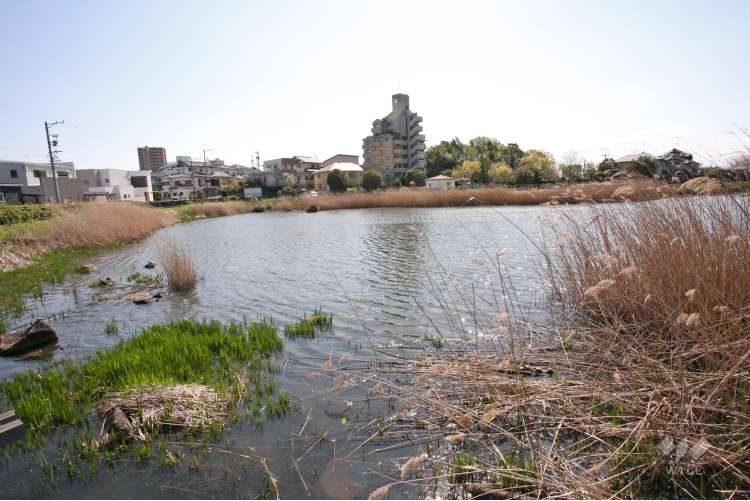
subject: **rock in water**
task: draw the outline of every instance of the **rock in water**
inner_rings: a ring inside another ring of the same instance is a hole
[[[151,295],[147,292],[143,291],[141,292],[137,292],[129,295],[125,297],[125,300],[129,301],[135,304],[148,304],[151,300]]]
[[[153,269],[156,267],[156,263],[155,263],[152,261],[148,261],[146,265],[145,266],[146,269]]]
[[[4,356],[8,356],[20,354],[42,345],[55,341],[59,338],[56,333],[44,320],[38,319],[25,329],[21,329],[3,334],[0,334],[0,355]]]

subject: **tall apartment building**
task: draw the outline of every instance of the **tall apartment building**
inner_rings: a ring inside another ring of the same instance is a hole
[[[425,137],[422,133],[422,117],[409,109],[409,96],[405,94],[394,94],[392,98],[392,112],[385,117],[374,121],[371,129],[372,135],[363,139],[364,162],[363,166],[365,170],[373,169],[381,173],[386,184],[399,178],[409,170],[425,170]]]
[[[140,170],[155,170],[167,164],[165,147],[153,147],[145,146],[137,148],[138,152],[139,166]]]

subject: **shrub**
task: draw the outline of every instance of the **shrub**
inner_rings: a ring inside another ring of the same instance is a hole
[[[197,278],[196,271],[189,250],[184,246],[171,239],[159,246],[160,257],[165,271],[170,288],[176,291],[187,291],[194,288]]]
[[[420,171],[416,170],[411,170],[406,173],[404,180],[404,184],[409,186],[412,181],[417,186],[425,186],[426,182],[424,173]]]
[[[346,177],[344,173],[338,169],[334,169],[327,175],[327,184],[330,190],[335,193],[341,193],[346,192],[347,188],[347,181]]]
[[[0,206],[0,225],[17,223],[30,221],[33,220],[41,220],[48,219],[53,216],[53,211],[49,206],[39,205],[20,205],[16,206]]]
[[[311,213],[315,213],[319,210],[317,205],[315,204],[311,204],[307,207],[306,212]]]
[[[290,186],[285,186],[278,192],[278,196],[296,197],[298,194],[297,190]]]
[[[363,174],[362,184],[362,188],[366,191],[371,192],[377,190],[381,187],[382,183],[382,177],[377,171],[369,170]]]

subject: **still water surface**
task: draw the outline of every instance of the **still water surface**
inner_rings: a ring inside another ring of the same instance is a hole
[[[265,476],[257,458],[264,457],[279,480],[281,497],[360,497],[385,484],[399,458],[420,452],[402,449],[366,457],[367,446],[347,460],[341,460],[349,437],[347,424],[372,418],[349,412],[342,396],[328,392],[329,380],[311,378],[323,361],[347,355],[368,360],[375,353],[402,353],[402,349],[431,350],[427,337],[476,336],[475,325],[485,334],[495,315],[514,303],[529,322],[545,323],[547,283],[537,250],[505,217],[538,239],[557,208],[522,208],[375,209],[305,213],[249,214],[194,222],[165,229],[146,240],[91,260],[97,270],[89,276],[69,278],[62,286],[49,287],[42,299],[29,301],[27,314],[17,324],[46,317],[61,337],[55,352],[34,360],[0,359],[0,377],[6,378],[19,371],[41,368],[64,357],[82,358],[135,334],[149,324],[183,318],[230,320],[270,318],[282,327],[318,307],[333,314],[334,331],[315,340],[288,340],[278,362],[280,389],[300,404],[297,412],[257,429],[245,422],[228,429],[219,445],[197,452],[186,449],[184,459],[175,467],[160,466],[158,459],[146,465],[123,459],[110,469],[102,465],[92,477],[69,479],[61,465],[54,481],[48,480],[32,455],[17,455],[0,465],[0,497],[117,497],[200,498],[255,497],[262,492]],[[168,236],[189,245],[201,277],[193,293],[167,295],[160,301],[144,306],[98,298],[91,282],[108,276],[123,284],[129,274],[142,271],[148,260],[159,261],[158,243]],[[498,273],[498,266],[511,279],[515,293],[506,295]],[[113,319],[120,327],[117,336],[104,333],[104,325]],[[414,488],[394,495],[413,497],[426,495]],[[313,445],[296,469],[290,458],[299,458]],[[344,398],[364,398],[353,390]],[[305,433],[296,436],[306,419]],[[327,440],[316,441],[325,432]]]

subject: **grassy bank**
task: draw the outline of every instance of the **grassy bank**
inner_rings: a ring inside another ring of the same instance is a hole
[[[408,437],[416,443],[428,443],[428,451],[438,451],[431,463],[420,457],[406,458],[400,470],[403,482],[422,474],[426,485],[442,484],[450,496],[628,498],[726,498],[750,492],[750,371],[750,201],[746,198],[692,197],[629,205],[598,206],[581,219],[561,213],[546,248],[553,300],[563,303],[566,321],[542,331],[498,306],[498,325],[493,333],[504,339],[505,349],[466,354],[462,344],[420,360],[399,362],[405,367],[376,368],[356,375],[366,379],[373,395],[386,392],[402,406],[391,418],[402,426],[391,433],[388,421],[378,424],[382,437],[404,437],[403,423],[412,423]]]
[[[88,203],[55,208],[50,219],[36,220],[0,226],[0,321],[10,314],[22,313],[24,295],[40,295],[43,283],[60,283],[69,273],[86,270],[81,265],[81,260],[92,256],[100,249],[110,248],[114,245],[141,239],[159,229],[174,223],[176,219],[175,213],[154,209],[144,204],[120,203]]]
[[[107,395],[155,385],[159,387],[182,384],[198,384],[207,386],[234,402],[245,398],[250,409],[283,412],[283,402],[272,397],[275,386],[273,380],[263,376],[271,368],[269,358],[282,349],[282,342],[274,325],[264,322],[246,324],[227,324],[183,320],[168,324],[149,327],[135,337],[122,342],[110,350],[101,351],[90,360],[83,362],[66,362],[43,372],[27,372],[0,383],[0,399],[4,407],[14,408],[18,416],[29,427],[28,436],[38,437],[46,435],[60,427],[86,423],[96,406],[100,405]]]

